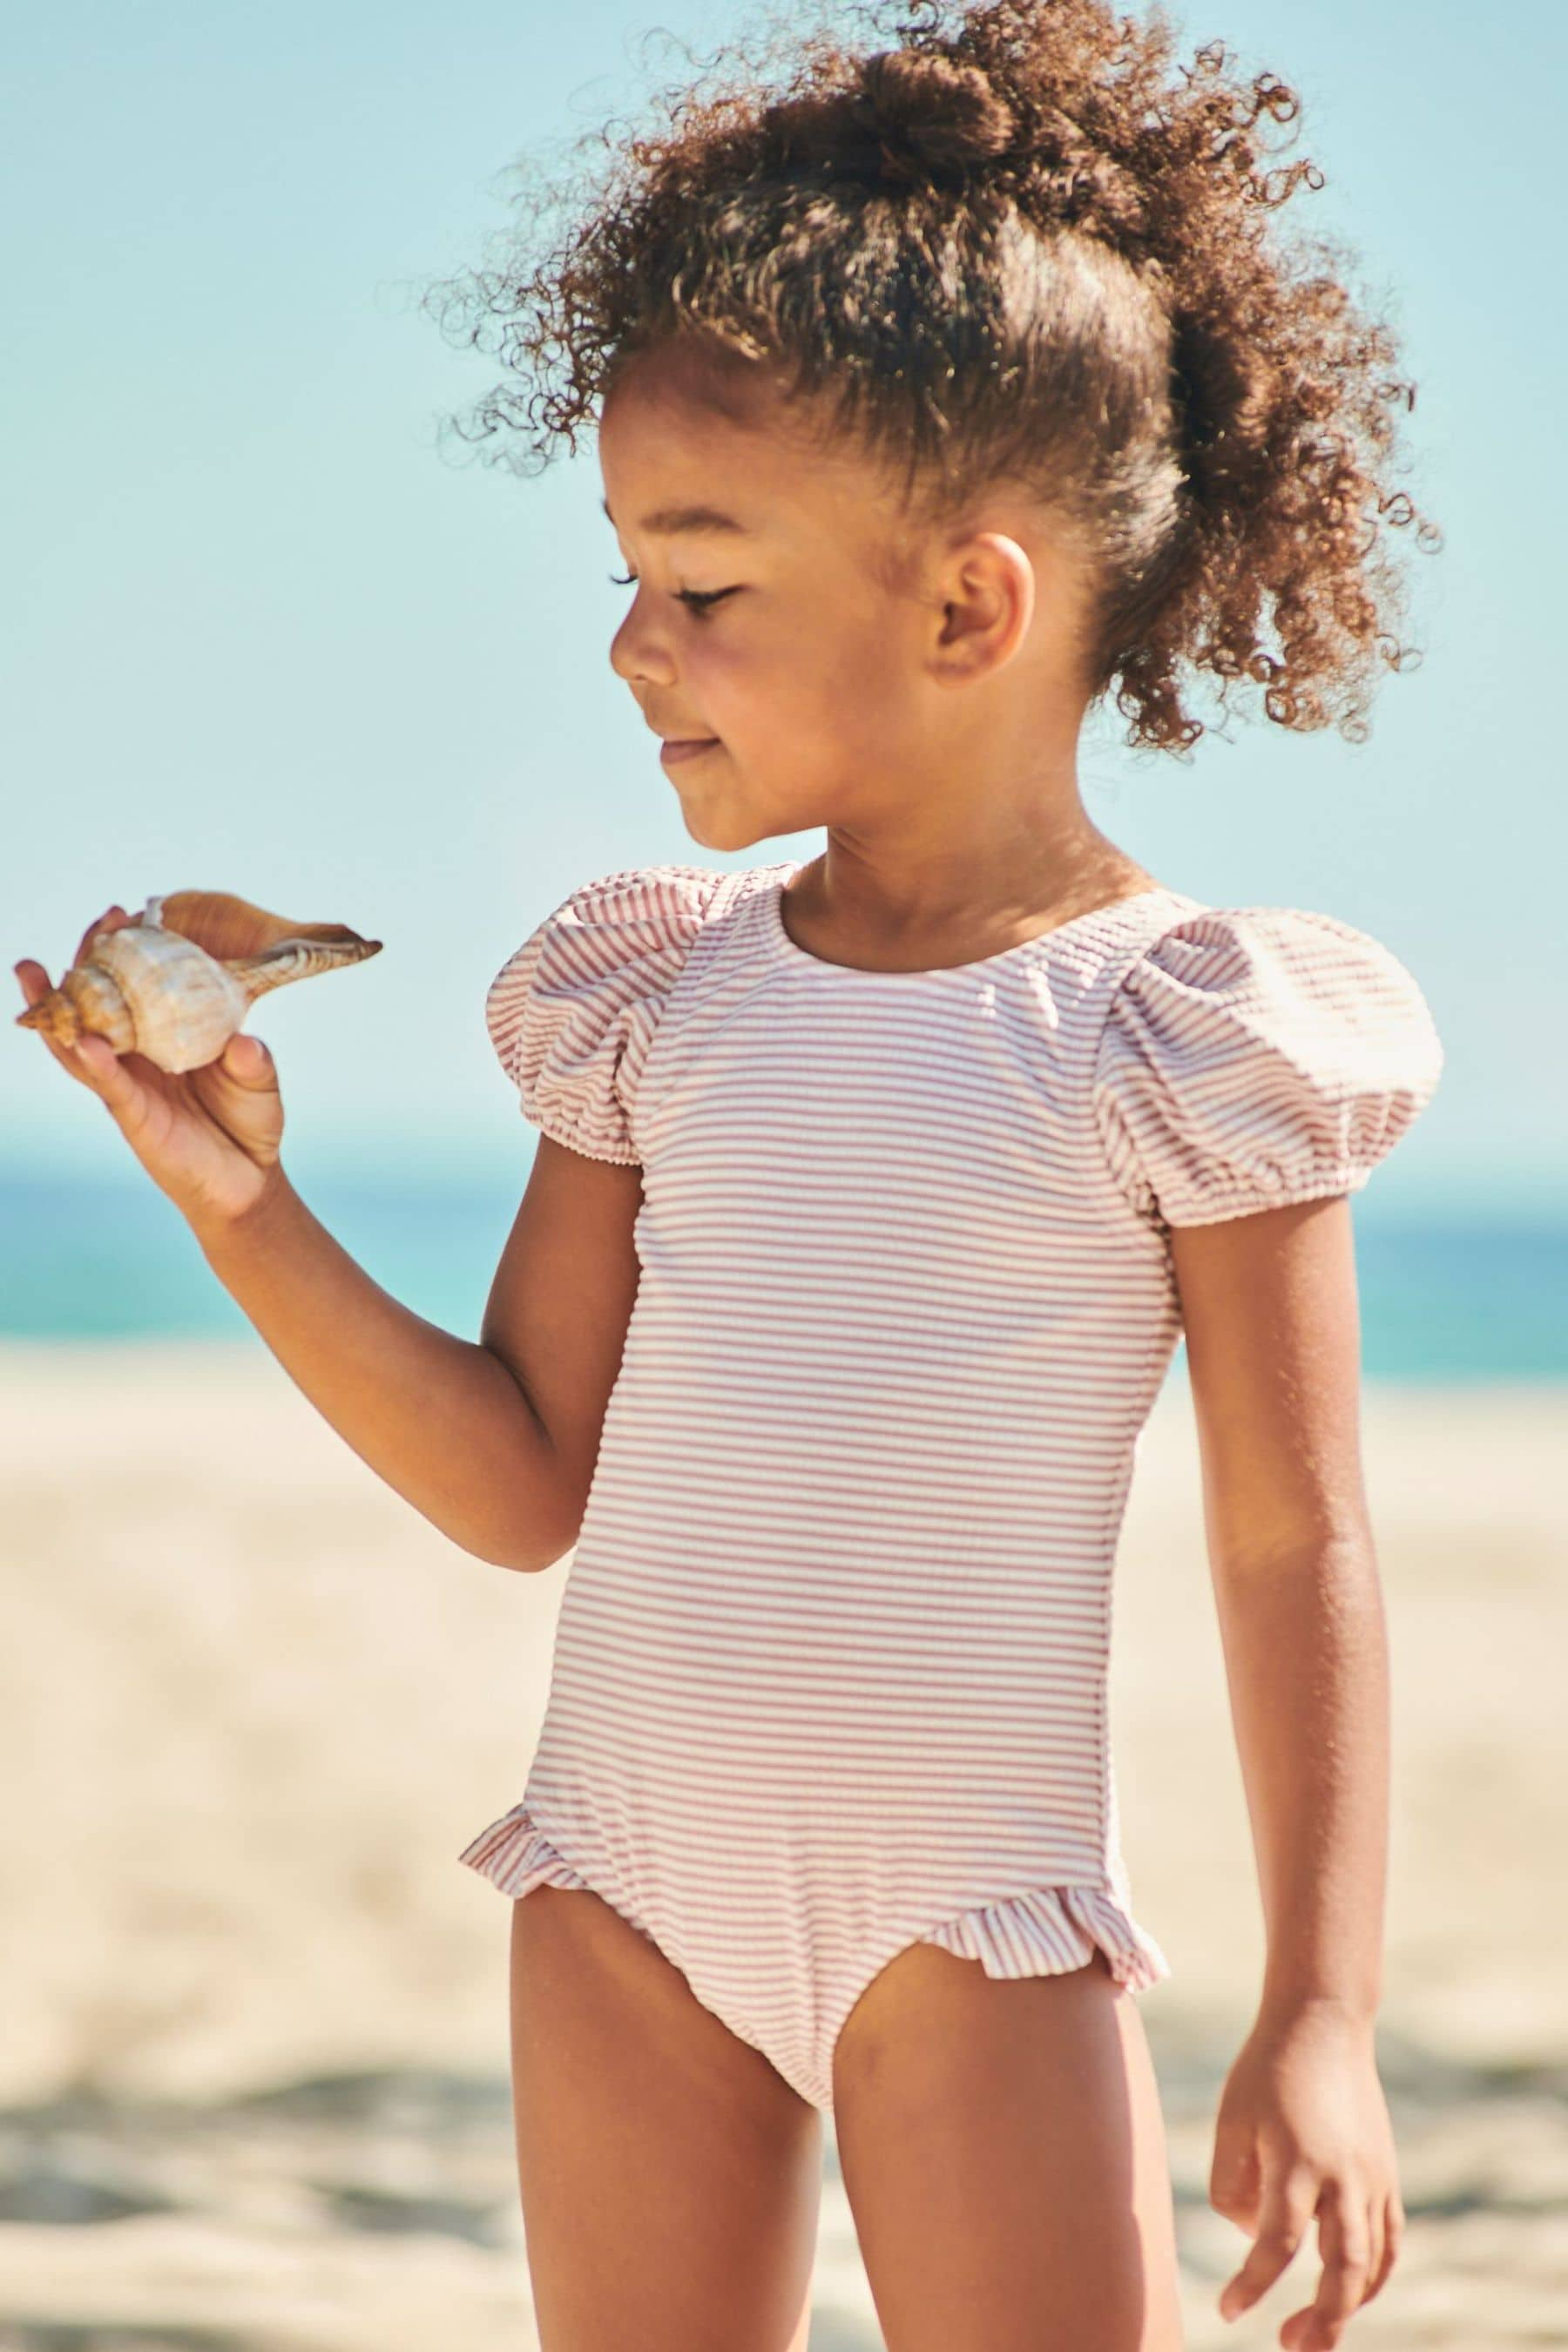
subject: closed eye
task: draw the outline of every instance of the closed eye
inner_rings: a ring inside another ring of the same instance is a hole
[[[737,593],[737,587],[732,586],[715,592],[702,592],[681,590],[672,593],[699,616],[725,598]],[[616,584],[636,584],[640,574],[613,575],[609,578]]]

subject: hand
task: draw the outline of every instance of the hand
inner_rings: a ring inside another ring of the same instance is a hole
[[[1218,2308],[1227,2321],[1250,2306],[1284,2271],[1315,2216],[1323,2268],[1316,2297],[1283,2320],[1278,2340],[1291,2352],[1328,2352],[1339,2345],[1352,2313],[1382,2290],[1397,2255],[1405,2223],[1391,2124],[1377,2072],[1370,2026],[1327,2004],[1308,2004],[1255,2026],[1226,2078],[1218,2112],[1209,2195],[1213,2208],[1253,2235],[1256,2243],[1220,2295]]]
[[[213,1063],[180,1075],[168,1075],[147,1058],[132,1052],[118,1056],[103,1038],[85,1034],[75,1047],[62,1047],[45,1035],[47,1048],[69,1075],[99,1096],[146,1171],[195,1226],[230,1224],[251,1209],[281,1180],[279,1155],[284,1117],[276,1070],[267,1046],[257,1037],[237,1033]],[[71,963],[82,963],[94,936],[140,920],[117,905],[87,928]],[[29,958],[14,966],[27,1004],[35,1003],[51,986],[46,968]]]

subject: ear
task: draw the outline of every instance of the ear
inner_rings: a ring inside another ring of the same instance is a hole
[[[939,683],[964,684],[999,670],[1012,658],[1025,639],[1036,608],[1036,577],[1032,562],[1017,541],[1002,531],[973,532],[952,548],[936,580],[932,601],[942,619],[927,656]]]

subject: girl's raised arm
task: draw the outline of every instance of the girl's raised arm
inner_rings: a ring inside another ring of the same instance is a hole
[[[298,1386],[365,1463],[452,1540],[477,1556],[510,1569],[547,1568],[574,1544],[635,1288],[632,1235],[641,1170],[606,1165],[542,1138],[524,1199],[500,1265],[478,1345],[433,1325],[386,1293],[331,1235],[295,1192],[281,1164],[282,1106],[276,1066],[261,1040],[241,1033],[214,1063],[176,1076],[89,1035],[73,1048],[43,1040],[68,1076],[98,1095],[147,1173],[181,1210],[212,1268]],[[16,967],[25,1000],[35,1003],[49,987],[45,967],[27,958]],[[116,908],[85,933],[78,962],[95,930],[131,919]]]
[[[478,1557],[519,1571],[548,1569],[575,1544],[637,1286],[631,1229],[640,1194],[640,1171],[590,1160],[542,1136],[525,1193],[499,1265],[477,1345],[428,1322],[381,1288],[319,1222],[282,1174],[259,1207],[237,1222],[194,1228],[207,1261],[291,1377],[363,1461],[443,1532]]]

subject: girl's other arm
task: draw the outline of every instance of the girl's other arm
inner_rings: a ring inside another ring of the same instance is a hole
[[[1252,2303],[1284,2268],[1315,2212],[1325,2267],[1315,2305],[1286,2324],[1300,2349],[1336,2343],[1349,2315],[1388,2275],[1403,2225],[1390,2123],[1375,2069],[1373,2032],[1381,1983],[1389,1778],[1388,1665],[1384,1608],[1363,1486],[1359,1443],[1360,1334],[1350,1201],[1338,1196],[1172,1231],[1201,1455],[1205,1527],[1237,1739],[1260,1882],[1268,1950],[1258,2022],[1225,2087],[1216,2137],[1210,2200],[1258,2240],[1219,2306],[1227,2317]]]
[[[479,1558],[519,1570],[547,1569],[575,1543],[637,1285],[631,1228],[640,1196],[640,1169],[592,1160],[542,1136],[523,1198],[495,1275],[477,1345],[428,1322],[384,1290],[312,1214],[278,1166],[267,1194],[240,1218],[192,1225],[209,1265],[299,1387],[365,1463],[448,1537]]]

